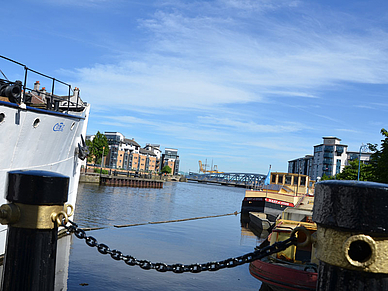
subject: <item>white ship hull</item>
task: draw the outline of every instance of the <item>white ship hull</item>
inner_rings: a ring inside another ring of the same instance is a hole
[[[14,170],[46,170],[62,174],[70,178],[69,189],[68,202],[75,207],[81,165],[81,161],[78,157],[78,144],[81,143],[81,136],[86,137],[86,130],[89,114],[90,106],[86,105],[83,111],[79,112],[73,112],[69,111],[68,114],[29,107],[23,109],[16,104],[7,102],[0,101],[0,205],[8,202],[5,199],[7,188],[7,172]],[[6,226],[0,225],[0,254],[4,254],[7,230]]]

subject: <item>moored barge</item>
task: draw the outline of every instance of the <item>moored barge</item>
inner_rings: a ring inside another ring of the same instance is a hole
[[[302,228],[303,231],[298,231],[296,235],[300,244],[291,246],[285,250],[261,259],[251,262],[249,268],[251,275],[263,282],[267,289],[272,291],[293,290],[297,291],[304,290],[308,290],[312,291],[316,289],[317,279],[318,260],[315,255],[315,249],[311,237],[316,232],[317,228],[316,224],[312,220],[312,208],[310,204],[302,208],[286,208],[279,219],[277,219],[274,227],[268,238],[258,249],[279,242],[289,238],[292,232],[298,228]]]
[[[314,182],[310,180],[308,176],[299,174],[276,172],[269,173],[270,177],[268,184],[262,185],[255,189],[246,190],[241,209],[241,224],[245,226],[250,223],[249,214],[251,212],[259,212],[267,214],[268,219],[275,221],[276,217],[287,207],[294,207],[305,204],[313,204]]]

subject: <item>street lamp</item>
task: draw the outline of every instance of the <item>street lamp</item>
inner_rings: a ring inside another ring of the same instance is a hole
[[[360,175],[360,168],[361,156],[361,152],[366,152],[369,148],[369,146],[367,145],[362,144],[360,147],[359,152],[359,157],[358,172],[357,181],[359,181]]]

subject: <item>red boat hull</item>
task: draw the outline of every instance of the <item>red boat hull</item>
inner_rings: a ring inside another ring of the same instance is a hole
[[[264,282],[270,285],[282,288],[286,290],[316,290],[317,273],[294,269],[292,267],[288,267],[266,262],[259,260],[250,263],[249,270],[251,275],[263,282]]]

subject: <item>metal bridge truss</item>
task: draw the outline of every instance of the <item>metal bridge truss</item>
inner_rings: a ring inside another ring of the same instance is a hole
[[[186,176],[187,180],[208,183],[216,183],[224,185],[228,185],[242,187],[253,188],[263,184],[266,177],[266,175],[261,174],[239,173],[212,173],[202,174],[194,173],[190,173]]]

